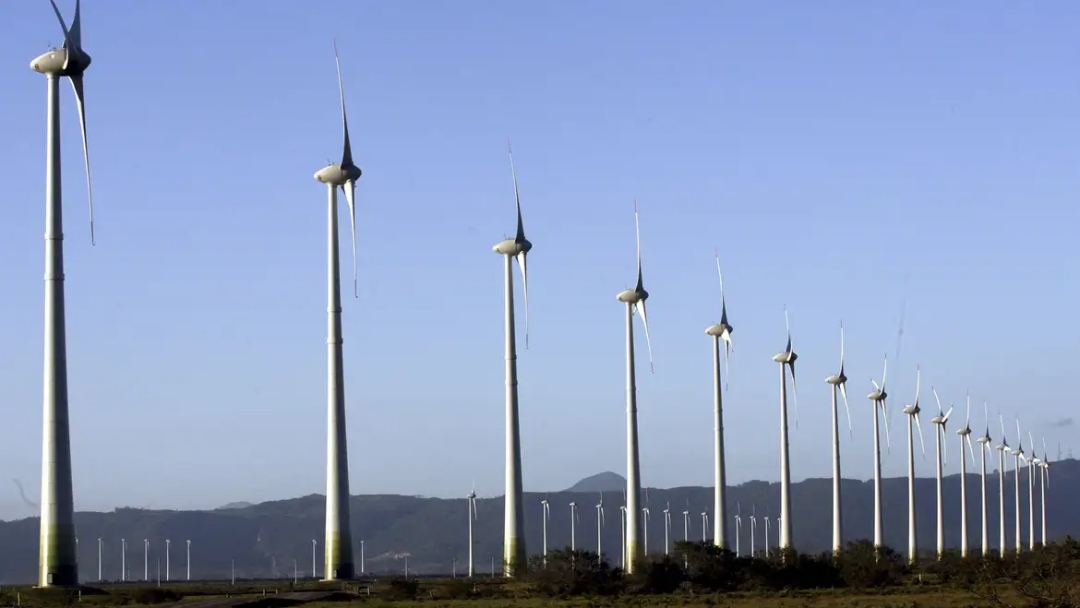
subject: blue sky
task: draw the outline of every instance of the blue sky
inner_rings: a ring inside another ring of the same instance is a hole
[[[702,331],[720,315],[713,251],[721,251],[735,344],[726,409],[731,482],[778,478],[776,353],[784,346],[783,306],[789,307],[799,360],[800,422],[792,436],[793,478],[829,475],[828,376],[838,364],[838,321],[845,321],[855,437],[844,443],[845,476],[870,476],[870,376],[880,376],[882,355],[894,356],[903,300],[907,300],[902,356],[890,364],[894,437],[921,362],[925,409],[934,410],[929,385],[960,405],[966,391],[1055,444],[1075,444],[1076,426],[1052,424],[1075,415],[1077,402],[1058,388],[1074,376],[1080,341],[1074,306],[1080,291],[1080,256],[1070,240],[1080,217],[1075,198],[1080,188],[1080,51],[1075,44],[1080,8],[1071,2],[854,3],[850,2],[430,2],[339,3],[86,1],[83,43],[94,60],[86,79],[98,246],[90,247],[77,120],[70,86],[62,88],[70,393],[77,508],[102,509],[120,505],[184,508],[322,492],[325,484],[325,190],[311,175],[341,151],[331,38],[338,37],[356,160],[365,172],[358,189],[360,298],[344,302],[351,490],[451,496],[501,494],[503,466],[501,261],[490,247],[513,230],[512,188],[504,145],[512,138],[530,240],[531,349],[520,353],[525,486],[531,490],[560,489],[597,470],[625,471],[622,311],[614,295],[634,281],[633,199],[639,199],[656,373],[638,367],[643,482],[654,487],[710,483],[711,477],[710,343]],[[0,9],[0,132],[2,136],[0,251],[0,463],[37,500],[40,472],[45,83],[27,62],[63,37],[47,2],[6,2]],[[13,484],[3,480],[0,518],[30,515]],[[884,472],[902,475],[904,461],[898,440]]]

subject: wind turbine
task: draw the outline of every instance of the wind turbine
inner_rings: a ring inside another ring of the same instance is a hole
[[[684,542],[688,542],[690,526],[690,518],[689,503],[687,509],[683,511],[684,533]]]
[[[936,390],[932,386],[932,390],[940,412],[931,421],[935,426],[936,452],[937,457],[936,470],[937,525],[936,529],[937,547],[937,559],[942,559],[944,551],[944,533],[943,510],[942,479],[943,465],[947,458],[947,446],[943,443],[948,419],[954,407],[943,413],[941,403]]]
[[[771,521],[770,519],[768,505],[766,507],[766,514],[763,519],[764,519],[765,553],[765,558],[769,557],[770,545],[770,535]]]
[[[919,405],[921,390],[921,368],[917,366],[917,381],[915,397],[913,404],[903,408],[902,412],[908,417],[907,424],[908,456],[908,521],[909,537],[908,542],[909,562],[913,564],[917,562],[918,557],[917,534],[917,516],[915,494],[915,484],[913,426],[917,428],[920,441],[920,448],[925,459],[925,447],[922,434],[920,417],[921,409]]]
[[[1037,456],[1033,436],[1029,431],[1029,438],[1032,451],[1032,456],[1028,462],[1029,480],[1029,490],[1028,494],[1029,502],[1029,550],[1034,551],[1035,547],[1035,520],[1034,497],[1035,489],[1034,478],[1035,470],[1038,469],[1041,477],[1041,461]]]
[[[846,391],[846,384],[847,378],[844,372],[844,334],[842,321],[840,327],[840,367],[838,373],[827,378],[826,382],[831,385],[832,401],[833,472],[833,551],[838,552],[842,549],[841,482],[840,449],[838,409],[838,393],[842,396],[847,414],[849,425],[849,437],[851,433],[851,416]]]
[[[543,555],[546,566],[546,560],[548,553],[547,533],[548,523],[550,519],[550,505],[548,499],[541,500],[542,510],[542,520],[543,542]]]
[[[670,503],[667,504],[663,512],[664,516],[664,526],[665,534],[664,539],[665,555],[669,555],[670,549],[670,542],[671,516]]]
[[[797,385],[795,377],[795,362],[798,356],[793,349],[787,308],[784,309],[787,331],[787,343],[784,351],[774,356],[773,360],[780,364],[780,417],[781,503],[780,548],[785,549],[791,546],[791,530],[790,515],[791,509],[790,486],[790,469],[787,412],[787,371],[789,367],[791,372],[797,422],[798,417],[797,394]]]
[[[1022,445],[1022,439],[1018,418],[1016,421],[1018,434],[1017,439],[1018,443],[1017,447],[1012,453],[1015,459],[1015,472],[1014,476],[1015,486],[1015,533],[1016,553],[1020,554],[1022,550],[1022,538],[1021,525],[1022,509],[1020,501],[1020,485],[1021,463],[1024,459],[1024,453]]]
[[[752,503],[752,512],[750,516],[750,540],[751,544],[750,549],[750,556],[754,557],[756,553],[756,530],[757,526],[756,509],[756,503]]]
[[[961,496],[961,557],[968,557],[968,533],[967,510],[967,476],[966,461],[963,457],[965,440],[967,445],[972,464],[975,465],[974,456],[971,439],[970,418],[970,394],[967,394],[967,414],[964,427],[955,431],[960,438],[960,454],[961,474],[960,478]]]
[[[1042,543],[1045,547],[1047,540],[1046,496],[1046,490],[1049,485],[1049,479],[1050,461],[1045,439],[1043,437],[1044,453],[1044,457],[1042,462],[1041,489],[1041,531]]]
[[[327,483],[324,549],[325,553],[324,580],[352,579],[355,574],[349,507],[349,485],[345,407],[341,296],[340,291],[340,265],[339,261],[337,188],[343,189],[348,204],[352,234],[354,281],[354,296],[357,296],[355,221],[355,185],[362,173],[353,160],[346,115],[340,64],[335,41],[334,48],[337,71],[344,137],[342,160],[338,163],[333,163],[315,173],[315,179],[327,185],[328,197],[328,408]]]
[[[597,528],[597,551],[599,563],[603,564],[602,543],[601,536],[604,523],[605,523],[605,515],[603,505],[603,496],[601,492],[598,504],[596,506],[598,527]]]
[[[528,309],[527,256],[533,245],[525,237],[518,186],[511,149],[508,141],[508,150],[514,187],[517,224],[515,236],[504,240],[494,246],[493,250],[504,257],[505,341],[505,381],[506,437],[504,539],[503,559],[504,563],[504,576],[512,577],[523,572],[526,565],[526,552],[524,527],[522,465],[520,441],[515,318],[513,275],[513,259],[517,260],[522,276],[526,326],[526,347],[528,347]]]
[[[621,544],[620,567],[625,569],[626,557],[626,507],[625,504],[620,506],[620,520]]]
[[[474,523],[478,518],[478,514],[476,508],[476,502],[475,483],[473,488],[467,496],[467,504],[468,514],[467,518],[468,522],[468,575],[471,579],[475,574],[474,550]]]
[[[735,543],[736,549],[736,555],[737,557],[741,556],[741,550],[740,545],[742,520],[741,515],[741,505],[737,500],[737,511],[735,515],[735,521],[736,539]]]
[[[989,423],[987,406],[984,400],[984,417],[986,420],[986,427],[984,435],[976,441],[980,443],[981,465],[981,495],[982,517],[981,539],[982,543],[982,553],[984,557],[989,554],[988,525],[988,505],[986,479],[986,455],[990,448],[991,439],[988,428]]]
[[[708,510],[703,510],[701,514],[702,518],[703,532],[702,542],[704,543],[708,541],[709,521]]]
[[[571,551],[576,553],[576,525],[579,521],[579,517],[577,508],[578,506],[576,502],[573,501],[569,503],[571,510]]]
[[[636,375],[635,367],[633,318],[635,311],[640,315],[645,332],[651,369],[652,363],[651,341],[647,325],[646,304],[649,294],[644,288],[641,261],[640,228],[636,200],[634,209],[637,249],[637,280],[634,288],[625,290],[617,294],[617,299],[626,305],[626,371],[627,409],[627,477],[626,481],[627,493],[627,551],[629,556],[625,569],[626,574],[634,574],[636,563],[641,558],[641,548],[638,542],[638,503],[641,491],[637,420]]]
[[[887,355],[883,369],[882,380],[880,386],[876,381],[870,380],[876,389],[867,396],[873,402],[874,412],[873,432],[874,460],[874,548],[880,550],[883,546],[882,504],[881,485],[881,462],[879,420],[878,413],[880,409],[885,425],[887,447],[890,446],[886,400],[888,395],[886,391],[887,365]]]
[[[82,47],[80,5],[78,0],[69,30],[55,3],[50,1],[64,33],[64,43],[61,49],[53,48],[32,60],[29,67],[47,77],[47,104],[45,274],[45,320],[43,413],[42,496],[40,503],[39,586],[76,586],[79,581],[74,519],[66,351],[63,243],[59,79],[66,76],[72,84],[78,109],[86,169],[92,245],[94,241],[93,206],[85,118],[84,75],[92,60]]]
[[[646,504],[642,509],[643,535],[643,552],[646,557],[648,554],[648,530],[651,514],[648,504],[647,495],[646,491]]]
[[[707,328],[704,332],[713,338],[714,404],[714,512],[720,525],[715,526],[714,537],[714,544],[724,549],[727,545],[725,519],[726,491],[726,472],[724,442],[722,396],[722,381],[720,369],[720,342],[724,341],[725,351],[724,366],[725,364],[724,379],[728,377],[727,367],[731,349],[731,336],[733,329],[727,320],[726,301],[718,254],[716,260],[719,281],[722,308],[719,322]]]
[[[1011,453],[1008,445],[1002,416],[999,410],[999,422],[1001,427],[1002,435],[1001,444],[995,447],[999,454],[999,465],[998,469],[999,479],[999,531],[1000,535],[999,546],[999,553],[1001,557],[1004,557],[1007,550],[1006,527],[1005,496],[1005,481],[1007,461],[1006,455]]]

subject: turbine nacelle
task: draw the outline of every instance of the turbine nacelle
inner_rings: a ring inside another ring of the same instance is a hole
[[[832,385],[840,385],[845,384],[848,379],[846,375],[841,371],[840,373],[830,376],[824,380],[828,383]]]
[[[527,254],[532,248],[531,242],[523,238],[519,240],[515,238],[509,238],[500,242],[493,247],[493,252],[503,255],[512,256],[516,256],[520,254]]]
[[[314,175],[314,179],[320,182],[337,187],[344,187],[348,181],[357,182],[362,174],[362,170],[354,165],[343,165],[340,163],[333,163],[318,171]]]
[[[920,406],[917,404],[913,404],[903,408],[902,412],[907,415],[911,415],[913,416],[918,414],[922,411]]]
[[[789,365],[794,364],[798,357],[798,355],[792,350],[787,350],[783,352],[778,354],[773,357],[773,361],[778,363],[787,364]]]
[[[629,304],[637,304],[646,301],[650,294],[643,288],[639,289],[635,288],[636,289],[628,289],[621,292],[616,296],[619,301]]]
[[[733,330],[731,326],[721,322],[708,327],[705,331],[706,334],[713,337],[724,339],[726,342],[730,340],[730,336]]]
[[[987,434],[978,438],[976,441],[981,444],[986,445],[987,445],[992,441],[991,437]]]
[[[33,59],[30,64],[31,69],[43,74],[54,76],[77,76],[83,74],[92,62],[88,54],[80,50],[70,51],[65,48],[51,49],[51,50]]]
[[[957,430],[956,433],[957,435],[964,436],[970,435],[972,431],[969,427],[965,426],[965,427]]]
[[[887,400],[886,399],[888,395],[884,389],[878,389],[868,394],[867,398],[875,402]]]

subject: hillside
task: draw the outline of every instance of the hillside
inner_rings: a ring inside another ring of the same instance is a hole
[[[165,539],[172,539],[171,569],[174,579],[183,576],[185,539],[192,540],[192,578],[228,578],[233,559],[238,577],[292,576],[294,559],[302,576],[311,574],[312,539],[318,539],[318,560],[322,559],[324,500],[321,494],[212,511],[158,511],[126,508],[107,513],[77,512],[82,577],[87,581],[97,579],[97,538],[104,539],[103,575],[108,580],[120,579],[120,538],[127,538],[129,580],[143,578],[142,539],[150,539],[149,572],[153,580],[160,558],[162,578],[165,574]],[[402,572],[402,557],[408,553],[410,571],[449,573],[456,558],[459,573],[464,570],[467,552],[466,501],[391,495],[364,495],[351,498],[357,556],[363,538],[367,572]],[[570,544],[570,501],[579,502],[578,547],[596,549],[596,492],[526,493],[526,544],[533,553],[541,549],[541,499],[550,500],[549,546],[560,547]],[[792,485],[794,544],[803,551],[827,550],[831,535],[831,480],[810,478]],[[666,503],[672,505],[672,538],[683,538],[682,510],[690,510],[691,539],[701,539],[701,511],[712,506],[712,489],[701,486],[648,490],[652,514],[648,536],[651,551],[663,550],[664,527],[662,511]],[[38,524],[36,517],[0,524],[0,584],[33,582],[37,560]],[[1080,460],[1054,462],[1047,509],[1050,537],[1080,536]],[[503,499],[479,499],[475,533],[477,570],[486,574],[501,557]],[[846,538],[866,538],[872,536],[872,482],[844,480],[844,515]],[[886,543],[901,550],[906,546],[906,479],[885,479],[883,489]],[[756,502],[760,516],[768,507],[775,518],[779,497],[779,484],[756,481],[730,487],[728,529],[733,534],[736,501],[746,517]],[[935,534],[935,481],[927,478],[917,480],[918,534],[922,548],[932,548]],[[945,479],[946,544],[959,545],[959,475]],[[605,497],[607,523],[603,530],[603,546],[618,553],[620,492]],[[969,475],[969,514],[971,546],[979,546],[980,500],[978,475]],[[988,478],[991,544],[997,546],[997,475]],[[1023,539],[1027,538],[1026,474],[1022,477]],[[1013,512],[1012,474],[1007,479],[1006,510]],[[741,542],[744,552],[749,546],[749,523],[745,518]],[[760,550],[764,534],[763,523],[757,538]],[[1014,543],[1011,524],[1008,531],[1009,544]]]

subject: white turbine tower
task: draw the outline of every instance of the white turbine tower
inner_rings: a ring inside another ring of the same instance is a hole
[[[702,518],[703,533],[702,538],[702,542],[705,543],[708,541],[709,519],[708,511],[704,510],[701,514]]]
[[[971,440],[970,413],[971,404],[970,399],[970,394],[967,394],[967,414],[964,427],[955,431],[960,438],[960,454],[961,474],[960,478],[961,496],[961,556],[966,558],[968,554],[968,531],[967,508],[967,474],[966,461],[963,457],[965,441],[968,448],[969,455],[973,466],[975,465],[973,449]]]
[[[763,519],[764,519],[764,526],[765,556],[766,558],[769,557],[770,545],[770,534],[771,522],[767,504],[767,509],[766,514]]]
[[[873,433],[874,465],[874,548],[880,550],[883,546],[882,500],[881,487],[881,460],[879,422],[879,408],[884,420],[887,448],[890,444],[888,421],[886,405],[887,394],[886,389],[887,367],[887,356],[883,368],[882,380],[880,385],[874,380],[870,380],[876,389],[867,396],[873,403],[874,410]]]
[[[647,557],[648,555],[648,531],[651,518],[651,512],[648,504],[647,491],[646,494],[646,505],[641,509],[642,513],[643,545],[643,555]]]
[[[750,517],[750,556],[754,557],[756,553],[756,532],[757,526],[756,507],[756,503],[752,503],[752,511]]]
[[[832,526],[833,540],[832,547],[834,552],[839,552],[842,548],[843,539],[842,530],[841,472],[838,406],[838,393],[843,399],[849,424],[849,437],[851,433],[851,418],[846,389],[847,378],[844,372],[844,334],[842,321],[840,327],[840,367],[838,373],[827,378],[826,382],[831,385],[832,401],[833,477],[833,517]]]
[[[578,508],[577,502],[573,501],[569,503],[571,511],[571,552],[576,552],[576,526],[579,521]]]
[[[976,440],[980,443],[981,465],[981,505],[982,509],[981,518],[982,523],[981,530],[981,535],[982,552],[983,556],[989,555],[988,516],[988,503],[986,479],[986,455],[990,448],[991,439],[988,428],[988,409],[984,401],[984,417],[986,420],[986,428],[983,436]]]
[[[914,431],[913,426],[917,428],[922,453],[925,458],[925,447],[922,434],[920,417],[921,409],[919,403],[921,391],[921,368],[917,367],[917,382],[914,403],[902,410],[907,417],[908,469],[908,552],[909,562],[913,564],[917,562],[918,556],[917,533],[917,515],[915,495],[914,442]]]
[[[1050,461],[1045,439],[1043,439],[1044,451],[1044,456],[1042,462],[1041,489],[1041,533],[1042,543],[1045,547],[1047,540],[1046,496],[1046,491],[1049,485],[1049,479]]]
[[[720,367],[720,341],[724,342],[725,353],[724,358],[724,381],[728,376],[728,365],[731,349],[731,335],[734,328],[729,324],[726,308],[726,300],[718,254],[716,260],[720,287],[721,303],[721,313],[719,322],[706,329],[705,333],[713,338],[714,430],[714,510],[718,522],[725,521],[724,517],[726,500],[726,471],[723,422],[722,393],[722,381]],[[725,549],[727,545],[725,524],[715,526],[714,537],[714,545]]]
[[[937,559],[942,559],[944,552],[944,533],[943,510],[942,477],[943,465],[947,459],[947,445],[943,443],[948,419],[953,409],[952,405],[947,412],[942,413],[942,406],[936,390],[932,386],[932,390],[940,412],[931,420],[935,427],[935,440],[937,461],[936,466],[936,503],[937,507],[936,548]]]
[[[741,505],[737,500],[737,510],[734,518],[736,535],[735,547],[736,557],[741,556],[741,549],[740,545],[742,521],[741,514]]]
[[[547,537],[548,523],[550,519],[550,505],[548,499],[541,500],[542,510],[542,521],[543,543],[543,556],[546,565],[546,560],[548,553],[548,546]]]
[[[606,520],[603,505],[603,496],[601,492],[599,501],[596,506],[597,516],[597,554],[599,563],[603,564],[602,541],[602,530]]]
[[[664,548],[665,555],[670,555],[670,540],[671,516],[670,503],[667,504],[663,512],[664,516]]]
[[[1001,444],[995,447],[999,453],[999,465],[998,469],[999,479],[999,556],[1004,557],[1007,550],[1006,525],[1005,498],[1005,482],[1007,470],[1008,455],[1011,451],[1008,445],[1002,416],[999,411],[999,422],[1001,427],[1002,435]]]
[[[54,48],[32,60],[29,67],[47,77],[47,101],[45,266],[43,436],[38,586],[75,586],[79,583],[73,500],[66,351],[66,336],[64,283],[59,79],[66,76],[72,84],[78,109],[86,168],[92,244],[94,240],[92,193],[88,155],[85,114],[84,73],[91,63],[91,58],[82,47],[80,5],[76,0],[74,16],[69,30],[54,1],[52,6],[64,33],[63,48]]]
[[[1024,459],[1024,453],[1022,445],[1022,439],[1018,418],[1017,421],[1017,448],[1012,453],[1015,459],[1014,467],[1015,495],[1014,507],[1015,523],[1015,539],[1016,553],[1020,554],[1022,550],[1022,509],[1020,499],[1021,494],[1020,487],[1021,464]]]
[[[620,506],[620,520],[621,544],[620,567],[625,569],[626,557],[626,508],[625,504]]]
[[[1032,455],[1028,462],[1029,480],[1028,496],[1029,500],[1029,550],[1034,551],[1035,547],[1035,516],[1034,501],[1035,488],[1034,475],[1037,468],[1040,472],[1041,477],[1041,461],[1037,456],[1034,443],[1033,436],[1029,431],[1029,439],[1032,451]]]
[[[689,538],[690,526],[690,517],[689,504],[686,510],[683,511],[684,535],[684,542],[688,542]]]
[[[474,487],[466,497],[467,503],[468,537],[468,575],[471,579],[475,574],[474,547],[474,523],[478,518],[476,507],[476,501],[475,484]]]
[[[350,496],[349,487],[345,403],[339,249],[338,242],[338,216],[337,193],[339,187],[343,190],[348,204],[352,236],[354,297],[357,295],[355,221],[355,185],[362,173],[353,161],[347,122],[340,66],[335,42],[334,47],[343,125],[343,152],[341,161],[330,165],[315,173],[315,179],[327,185],[328,197],[328,402],[327,479],[324,552],[324,580],[352,579],[355,574],[349,507]]]
[[[645,333],[651,369],[652,363],[651,341],[647,323],[646,304],[649,294],[644,288],[641,261],[641,252],[640,229],[636,200],[634,209],[637,249],[637,280],[634,288],[625,290],[617,294],[617,299],[626,305],[626,379],[627,401],[627,471],[626,482],[627,494],[626,505],[628,510],[626,531],[627,539],[627,553],[630,557],[626,561],[625,573],[634,574],[636,564],[641,558],[641,547],[638,541],[638,536],[640,529],[638,518],[639,509],[638,505],[641,491],[637,419],[636,374],[635,368],[633,316],[636,311],[640,315]]]
[[[790,469],[787,412],[787,372],[790,367],[796,417],[796,426],[798,422],[797,386],[795,372],[795,363],[798,357],[792,346],[792,340],[787,309],[785,308],[785,322],[787,329],[787,343],[784,351],[774,356],[773,360],[780,364],[780,456],[781,468],[780,475],[781,499],[780,549],[786,549],[791,547],[791,524]]]
[[[513,277],[513,259],[517,260],[522,276],[526,326],[525,335],[528,348],[528,303],[527,256],[533,245],[525,237],[518,186],[513,161],[512,152],[508,141],[508,150],[513,181],[516,207],[516,232],[514,237],[503,240],[494,246],[493,250],[504,257],[505,341],[505,414],[506,418],[505,441],[505,479],[504,548],[503,552],[504,576],[512,577],[524,570],[527,557],[525,544],[522,469],[519,421],[515,315]]]

